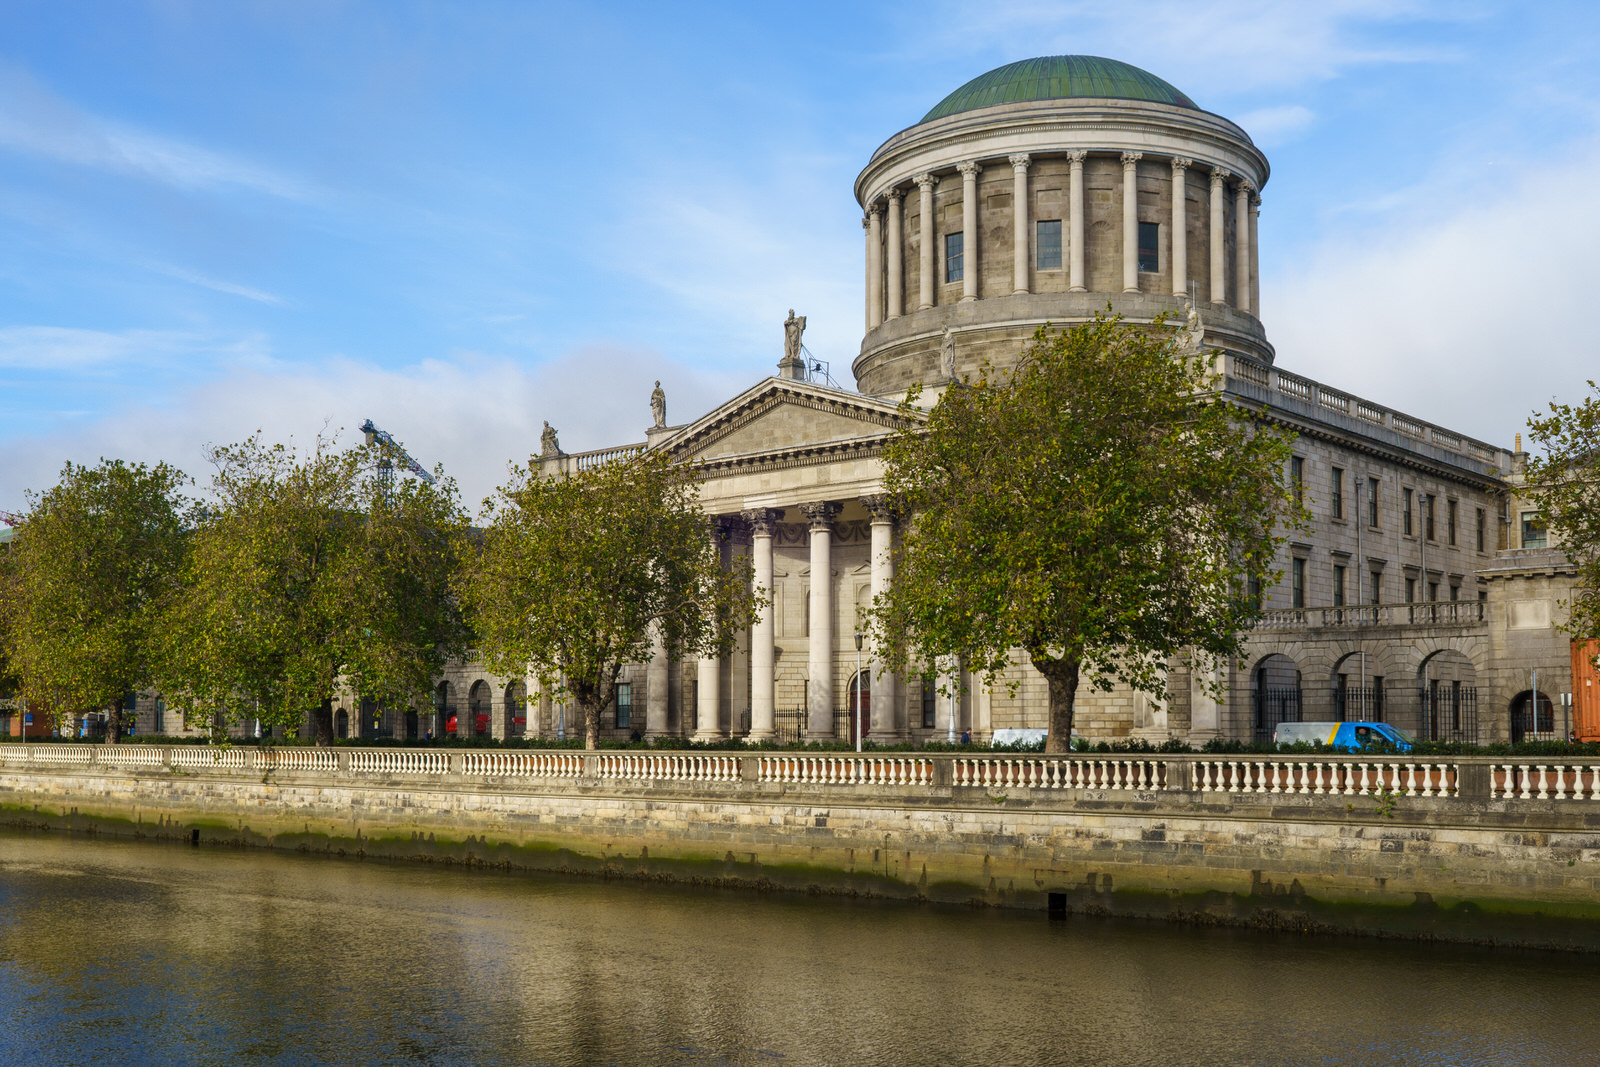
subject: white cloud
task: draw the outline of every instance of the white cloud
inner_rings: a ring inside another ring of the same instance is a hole
[[[291,200],[312,200],[316,191],[299,179],[233,156],[94,116],[55,96],[16,67],[0,66],[0,146],[19,152],[192,190],[232,186]]]
[[[1328,241],[1310,253],[1304,267],[1264,279],[1263,317],[1281,365],[1410,413],[1505,446],[1531,413],[1554,397],[1577,400],[1600,365],[1600,334],[1593,322],[1594,293],[1600,289],[1600,260],[1588,251],[1600,245],[1600,205],[1573,191],[1585,189],[1600,162],[1600,144],[1592,144],[1572,158],[1553,163],[1523,160],[1522,180],[1461,194],[1448,174],[1437,181],[1443,203],[1418,217],[1407,211],[1384,212],[1370,225]],[[1431,188],[1408,189],[1400,203],[1425,201]]]
[[[227,294],[234,295],[257,302],[280,306],[286,302],[280,297],[269,292],[213,278],[175,266],[157,263],[151,265],[151,269],[157,272],[200,287]]]
[[[170,365],[197,357],[216,358],[250,362],[265,358],[265,340],[258,335],[224,338],[207,332],[136,329],[112,331],[46,326],[15,326],[0,328],[0,367],[41,371],[79,373],[144,366]]]
[[[210,476],[204,458],[206,445],[238,441],[259,429],[267,440],[310,442],[325,425],[352,442],[366,417],[395,436],[418,461],[429,468],[440,462],[457,481],[470,511],[505,478],[508,464],[524,462],[537,449],[544,419],[557,427],[563,447],[571,452],[641,441],[651,418],[648,401],[654,379],[660,378],[668,395],[668,418],[674,424],[690,421],[766,372],[758,370],[746,380],[695,370],[645,350],[594,347],[536,368],[468,353],[394,370],[351,361],[334,361],[314,367],[293,365],[241,370],[185,393],[167,408],[134,408],[91,424],[0,444],[0,507],[20,508],[24,489],[41,489],[53,484],[65,459],[93,464],[100,456],[176,464],[203,483]]]

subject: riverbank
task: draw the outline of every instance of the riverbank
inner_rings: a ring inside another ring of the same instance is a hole
[[[1538,766],[1462,758],[1427,760],[1159,755],[1086,759],[1029,756],[420,752],[392,749],[246,751],[195,746],[0,746],[0,820],[18,828],[364,857],[824,895],[837,894],[1314,932],[1600,951],[1600,764],[1590,761]]]

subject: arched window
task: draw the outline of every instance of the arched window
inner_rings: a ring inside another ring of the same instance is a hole
[[[340,707],[337,711],[334,718],[334,732],[336,737],[340,739],[346,739],[349,735],[349,715],[345,708]]]

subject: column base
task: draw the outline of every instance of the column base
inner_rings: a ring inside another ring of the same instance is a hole
[[[746,744],[751,744],[774,740],[777,737],[776,730],[753,730],[745,736],[744,740]]]
[[[1018,288],[1013,290],[1012,295],[1028,295],[1031,291],[1026,288]]]
[[[1122,291],[1125,293],[1138,293],[1142,291],[1138,288],[1134,287],[1125,287]]]
[[[930,303],[923,303],[918,306],[917,310],[920,311],[933,309],[934,305]]]
[[[1086,292],[1089,290],[1084,286],[1073,286],[1069,288],[1068,292]]]
[[[699,742],[707,742],[724,740],[728,736],[719,731],[715,731],[707,732],[697,731],[692,735],[691,740]]]
[[[960,302],[973,302],[979,298],[975,295],[965,295],[961,297]]]

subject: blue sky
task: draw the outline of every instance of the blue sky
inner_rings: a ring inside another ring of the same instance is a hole
[[[0,10],[0,509],[20,509],[25,489],[47,487],[65,459],[166,459],[204,476],[203,448],[255,432],[299,440],[373,417],[426,463],[443,462],[475,503],[536,446],[541,419],[556,424],[569,451],[641,438],[652,379],[663,379],[673,423],[691,418],[773,369],[788,307],[809,316],[808,346],[841,373],[860,344],[862,240],[851,183],[874,149],[966,80],[1012,59],[1067,51],[1112,56],[1148,69],[1248,129],[1273,162],[1262,211],[1263,319],[1282,366],[1504,445],[1532,409],[1555,395],[1575,399],[1600,369],[1592,310],[1600,300],[1600,63],[1600,8],[1591,4],[1268,2],[810,4],[806,5],[7,2]]]

